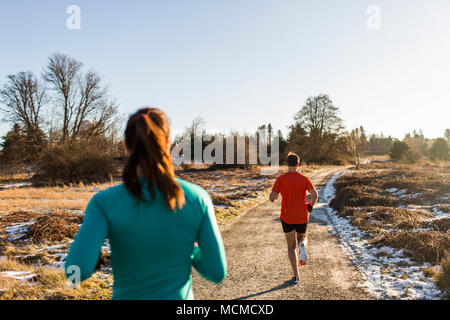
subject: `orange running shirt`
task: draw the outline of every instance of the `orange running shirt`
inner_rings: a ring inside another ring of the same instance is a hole
[[[272,189],[275,193],[281,194],[282,198],[281,205],[281,212],[280,219],[287,224],[303,224],[309,222],[309,213],[307,209],[307,200],[306,191],[310,191],[314,187],[308,177],[305,176],[298,172],[288,172],[278,177]]]

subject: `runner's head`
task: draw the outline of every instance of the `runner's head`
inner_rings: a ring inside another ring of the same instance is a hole
[[[146,177],[149,181],[148,186],[151,196],[155,197],[153,182],[162,194],[167,207],[174,210],[183,206],[185,200],[183,191],[175,179],[173,166],[170,154],[169,129],[169,125],[165,114],[160,110],[156,108],[143,108],[138,111],[129,118],[125,132],[125,145],[129,155],[128,159],[123,171],[123,181],[128,190],[139,199],[142,200],[141,186],[138,177],[138,168],[142,177]]]
[[[296,154],[292,152],[289,152],[287,158],[287,165],[290,167],[298,167],[300,164],[300,157]]]

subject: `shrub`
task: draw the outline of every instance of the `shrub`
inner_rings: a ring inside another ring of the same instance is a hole
[[[432,158],[438,160],[445,160],[448,158],[449,148],[448,143],[445,139],[441,138],[437,138],[430,149],[430,153]]]
[[[417,151],[409,149],[401,156],[400,161],[404,163],[408,163],[412,164],[416,163],[422,159],[422,154]]]
[[[392,146],[390,153],[390,158],[397,161],[402,160],[403,157],[405,157],[406,153],[409,149],[409,147],[405,142],[399,141],[395,141]]]
[[[35,181],[51,183],[57,183],[102,182],[110,180],[114,169],[114,163],[113,156],[108,147],[107,142],[102,139],[94,139],[96,140],[83,141],[79,140],[68,143],[57,145],[49,149],[39,161],[39,174],[34,177]]]

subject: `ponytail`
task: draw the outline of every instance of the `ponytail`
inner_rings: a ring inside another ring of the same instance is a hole
[[[130,151],[130,155],[124,168],[123,173],[123,180],[125,185],[130,192],[140,200],[142,200],[142,192],[137,172],[138,168],[143,176],[148,179],[148,189],[151,196],[154,200],[155,196],[154,184],[163,196],[166,206],[174,212],[177,208],[181,209],[185,202],[183,190],[175,179],[175,175],[171,157],[167,150],[167,141],[169,137],[169,126],[165,115],[161,110],[154,108],[145,108],[132,115],[128,121],[125,133],[125,142]]]

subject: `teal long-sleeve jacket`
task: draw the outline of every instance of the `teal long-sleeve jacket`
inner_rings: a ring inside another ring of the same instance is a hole
[[[138,201],[122,184],[98,193],[92,198],[86,209],[83,223],[69,251],[65,264],[66,276],[70,279],[76,279],[74,272],[78,272],[81,281],[90,277],[95,269],[105,237],[109,239],[111,250],[111,260],[114,280],[113,299],[193,299],[191,272],[192,266],[206,279],[215,283],[221,282],[226,277],[227,267],[224,248],[216,220],[213,205],[206,191],[198,186],[177,178],[185,194],[186,203],[180,211],[172,212],[167,208],[160,192],[155,187],[156,197],[152,201],[147,188],[147,179],[140,178],[143,194],[145,201]],[[193,250],[194,242],[198,242],[198,248]]]

